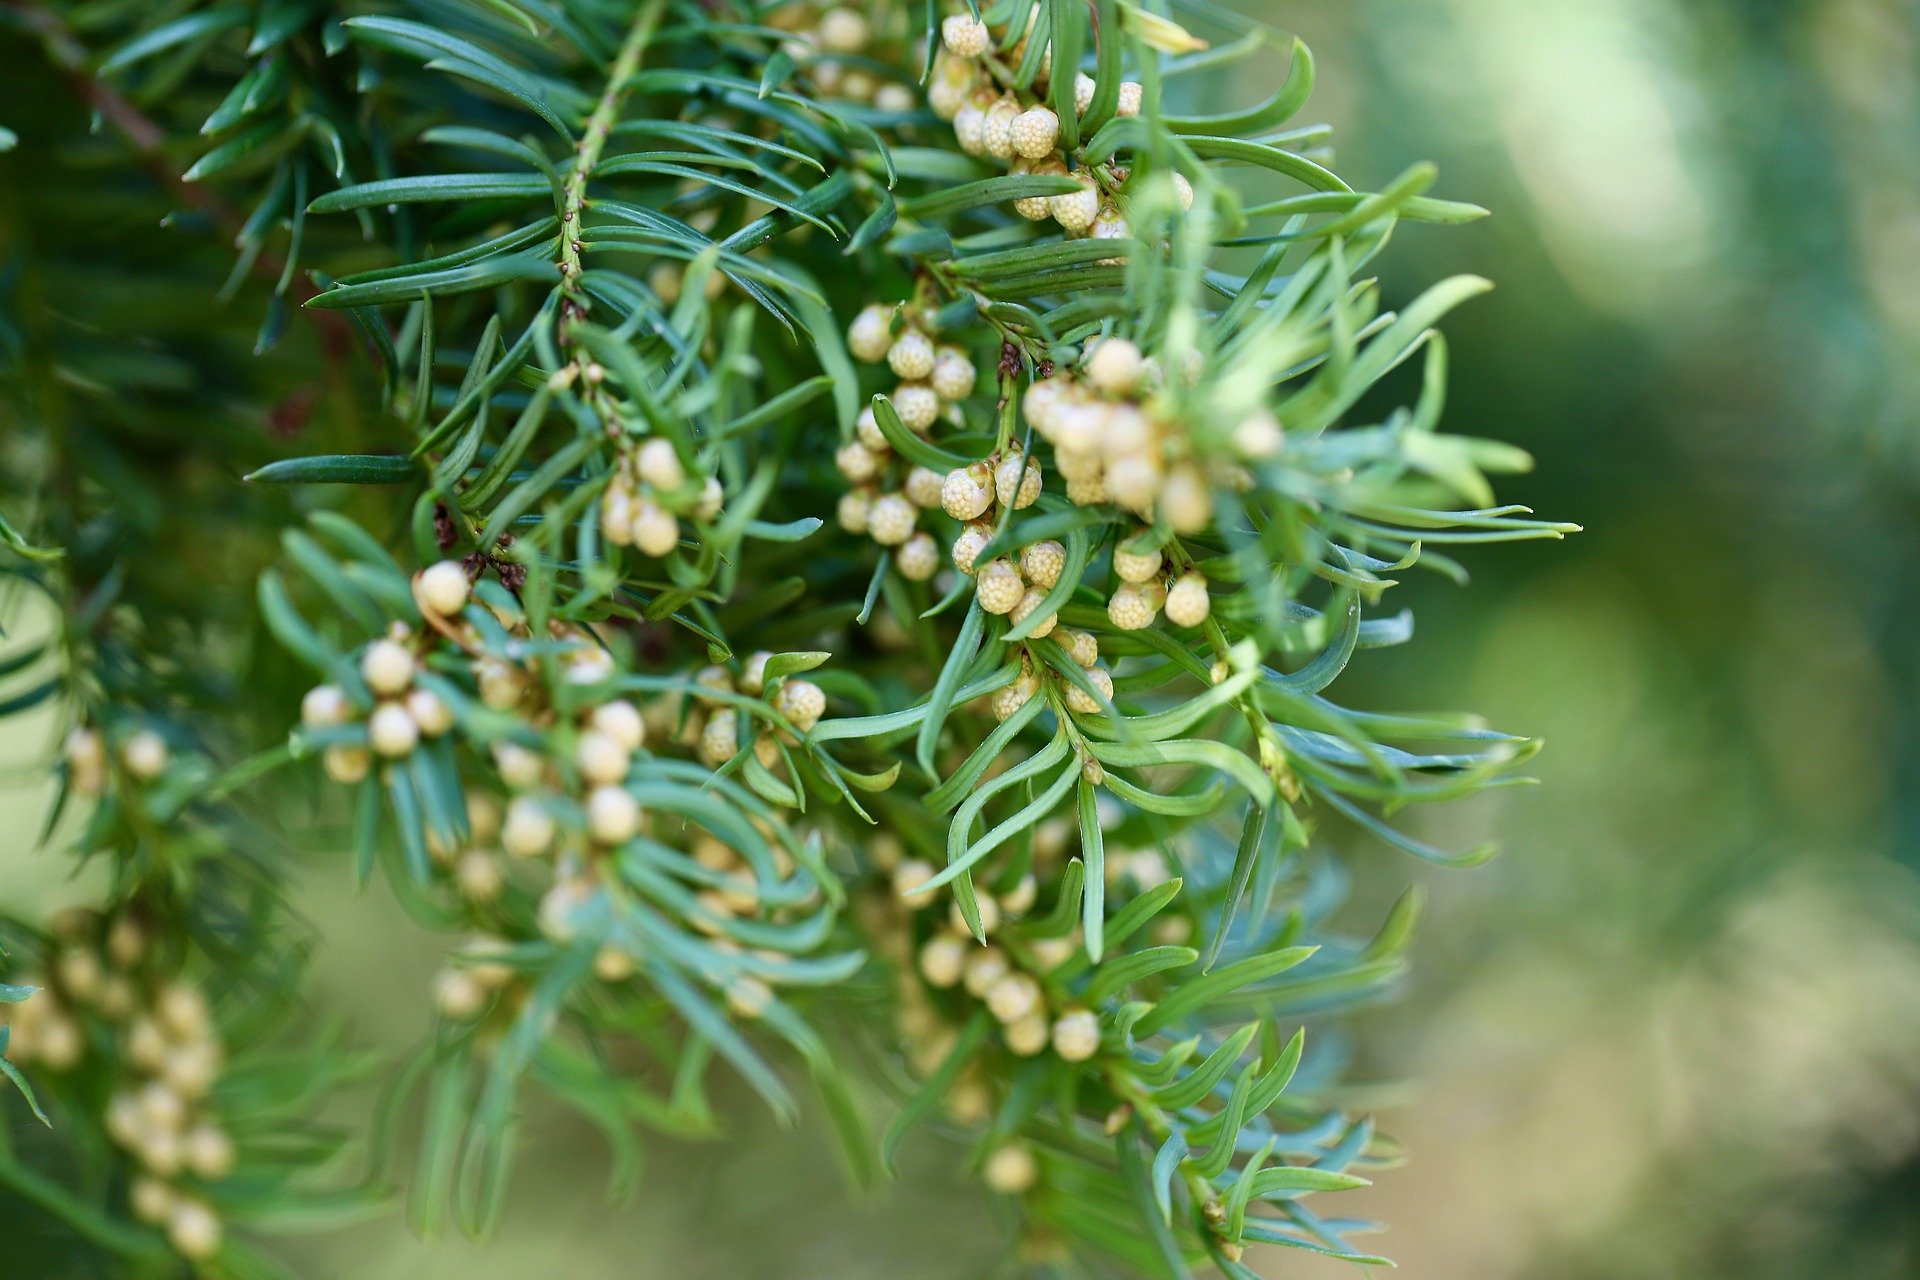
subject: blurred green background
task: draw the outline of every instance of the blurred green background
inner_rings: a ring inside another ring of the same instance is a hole
[[[1419,157],[1441,163],[1440,195],[1487,204],[1496,217],[1464,229],[1406,228],[1383,262],[1390,299],[1456,270],[1493,276],[1501,288],[1452,320],[1451,429],[1518,442],[1540,462],[1505,495],[1587,528],[1578,538],[1473,554],[1471,590],[1416,574],[1398,591],[1421,619],[1415,645],[1365,656],[1342,687],[1360,706],[1469,707],[1548,742],[1531,787],[1429,817],[1426,833],[1456,845],[1495,835],[1508,853],[1475,872],[1436,872],[1376,848],[1354,850],[1368,874],[1424,882],[1432,902],[1407,995],[1363,1020],[1356,1075],[1414,1161],[1352,1198],[1391,1226],[1375,1243],[1420,1280],[1632,1280],[1920,1276],[1920,762],[1915,751],[1920,562],[1920,6],[1901,0],[1239,0],[1238,9],[1301,33],[1320,56],[1322,86],[1310,114],[1335,124],[1343,175],[1376,188]],[[982,1276],[1005,1228],[928,1141],[916,1145],[923,1167],[882,1200],[843,1194],[820,1133],[778,1134],[743,1105],[739,1143],[693,1151],[658,1145],[637,1205],[608,1213],[598,1141],[557,1118],[530,1149],[502,1241],[419,1245],[391,1221],[299,1244],[295,1254],[324,1277],[717,1277],[786,1280]],[[376,895],[352,899],[338,868],[318,868],[302,899],[325,927],[321,1003],[348,1010],[364,1041],[399,1050],[417,1035],[434,951]],[[0,897],[62,899],[56,858],[0,863]],[[1207,95],[1243,101],[1277,84],[1286,60],[1279,47]],[[1351,1276],[1353,1267],[1261,1259],[1274,1276]]]

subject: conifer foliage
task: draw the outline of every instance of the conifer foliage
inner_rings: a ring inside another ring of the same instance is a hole
[[[1386,592],[1415,567],[1463,578],[1459,548],[1567,531],[1495,501],[1487,477],[1527,465],[1511,447],[1441,431],[1447,356],[1434,324],[1487,285],[1461,277],[1393,307],[1367,272],[1400,223],[1467,223],[1483,211],[1429,196],[1429,166],[1359,192],[1332,171],[1327,129],[1294,125],[1315,80],[1307,48],[1133,0],[829,4],[783,0],[188,0],[155,6],[8,0],[3,56],[40,95],[7,135],[0,308],[9,626],[0,653],[0,712],[58,721],[56,844],[101,873],[94,907],[0,925],[4,1066],[49,1125],[6,1110],[0,1189],[51,1224],[22,1246],[155,1275],[280,1276],[272,1235],[404,1206],[416,1229],[486,1232],[503,1214],[526,1092],[554,1097],[601,1128],[629,1185],[648,1134],[709,1135],[738,1081],[782,1116],[826,1116],[855,1183],[883,1182],[904,1143],[942,1143],[1015,1211],[1014,1267],[1041,1276],[1244,1276],[1255,1243],[1378,1262],[1337,1202],[1397,1152],[1337,1099],[1344,1056],[1336,1014],[1393,989],[1416,911],[1409,896],[1356,935],[1333,837],[1359,832],[1432,862],[1473,864],[1408,835],[1394,815],[1506,782],[1532,745],[1472,718],[1348,707],[1335,686],[1355,654],[1413,638]],[[372,1135],[319,1124],[316,1110],[375,1065],[298,994],[313,928],[283,892],[295,864],[378,885],[445,946],[412,1056],[393,1064]],[[1211,115],[1203,82],[1239,60],[1288,68],[1270,97]]]

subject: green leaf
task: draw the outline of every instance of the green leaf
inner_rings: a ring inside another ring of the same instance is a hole
[[[390,455],[317,455],[277,461],[246,475],[245,480],[256,483],[287,484],[311,484],[332,483],[362,485],[408,484],[422,475],[417,464],[407,457]]]

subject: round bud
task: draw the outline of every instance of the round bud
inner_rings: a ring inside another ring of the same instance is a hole
[[[1090,107],[1097,88],[1096,80],[1083,73],[1076,73],[1074,80],[1074,97],[1076,114],[1085,114]]]
[[[1123,81],[1119,88],[1115,111],[1116,116],[1137,116],[1142,108],[1143,87],[1139,82]]]
[[[455,875],[462,894],[469,900],[476,903],[488,903],[497,899],[503,886],[503,877],[498,865],[492,856],[479,850],[471,850],[462,854],[456,864]]]
[[[676,549],[679,543],[679,528],[677,520],[672,514],[651,499],[642,498],[635,501],[631,530],[633,543],[643,554],[654,557],[664,557]]]
[[[895,894],[904,898],[932,878],[935,872],[931,865],[921,859],[907,858],[898,863],[893,872],[892,887]]]
[[[990,1189],[1001,1194],[1018,1195],[1030,1190],[1038,1181],[1039,1169],[1037,1161],[1029,1149],[1022,1145],[1006,1145],[997,1149],[989,1156],[983,1169],[983,1178]]]
[[[913,90],[898,82],[890,81],[879,86],[875,91],[872,102],[876,110],[892,114],[899,114],[913,111],[917,105],[918,100]]]
[[[177,1252],[191,1261],[203,1261],[214,1256],[221,1248],[223,1233],[220,1221],[211,1208],[197,1200],[183,1199],[174,1205],[166,1223],[167,1238]]]
[[[877,465],[886,461],[891,447],[879,425],[872,405],[868,404],[861,409],[854,422],[854,432],[858,441],[874,454]]]
[[[919,969],[928,983],[937,988],[952,988],[960,982],[967,958],[967,947],[962,938],[950,933],[940,933],[924,944],[919,953]]]
[[[933,390],[944,400],[953,401],[965,400],[973,392],[977,379],[977,371],[973,363],[963,350],[954,346],[942,346],[936,352],[930,379]]]
[[[586,803],[586,820],[589,833],[596,842],[605,845],[617,845],[631,839],[638,830],[641,817],[640,805],[623,786],[604,785],[596,787],[589,793]]]
[[[1256,460],[1272,457],[1284,446],[1284,432],[1277,418],[1266,409],[1258,409],[1244,418],[1235,426],[1232,437],[1234,447],[1243,457]]]
[[[902,490],[914,504],[923,508],[943,508],[945,476],[924,466],[916,465],[908,474]]]
[[[1021,572],[1028,582],[1043,589],[1050,589],[1057,584],[1065,565],[1065,548],[1059,541],[1048,539],[1031,544],[1022,550],[1020,561]]]
[[[1060,134],[1060,123],[1056,114],[1046,106],[1036,106],[1018,114],[1011,123],[1011,145],[1014,152],[1029,159],[1041,159],[1051,154],[1057,147]]]
[[[975,997],[984,999],[988,992],[1011,971],[1005,954],[994,946],[972,950],[966,961],[963,976],[963,981],[966,991]]]
[[[876,542],[884,546],[897,546],[905,542],[913,533],[919,510],[901,493],[886,493],[875,500],[869,514],[869,533]]]
[[[1110,207],[1100,209],[1089,229],[1090,234],[1094,239],[1125,240],[1131,238],[1131,228],[1126,218],[1117,210]],[[1124,260],[1117,256],[1099,260],[1106,265],[1118,265]]]
[[[434,981],[434,1002],[442,1016],[454,1021],[466,1021],[477,1015],[485,1005],[487,997],[485,987],[467,970],[459,968],[445,968],[437,974]]]
[[[971,575],[975,572],[977,558],[990,542],[992,535],[991,527],[975,523],[967,526],[952,545],[951,553],[955,566],[964,573]]]
[[[940,399],[929,383],[919,381],[906,381],[897,386],[891,400],[897,415],[905,426],[917,433],[925,434],[939,417]]]
[[[997,721],[1004,722],[1011,718],[1037,693],[1038,681],[1030,674],[1023,674],[1015,682],[996,692],[991,699],[991,709]]]
[[[1109,463],[1104,478],[1106,493],[1112,502],[1139,513],[1145,513],[1151,508],[1162,484],[1162,474],[1158,462],[1152,455],[1141,453],[1118,458]]]
[[[1053,1046],[1060,1057],[1071,1062],[1081,1062],[1090,1058],[1097,1052],[1100,1042],[1100,1030],[1096,1016],[1091,1010],[1077,1009],[1062,1014],[1053,1024],[1051,1035]]]
[[[1206,482],[1194,468],[1182,465],[1168,475],[1159,493],[1158,510],[1175,532],[1183,534],[1197,534],[1206,530],[1212,520],[1213,506]]]
[[[1017,625],[1024,622],[1044,604],[1046,593],[1037,587],[1028,587],[1022,597],[1009,616],[1011,621]],[[1038,639],[1045,638],[1053,632],[1057,623],[1057,614],[1049,613],[1028,633],[1031,638]]]
[[[849,328],[847,338],[849,351],[855,358],[868,362],[877,362],[885,358],[892,343],[890,328],[894,308],[871,303],[858,313]]]
[[[908,328],[894,340],[887,354],[888,365],[896,375],[905,380],[926,379],[933,371],[935,363],[935,352],[932,342],[917,329]]]
[[[614,944],[606,944],[597,949],[594,960],[594,970],[596,977],[605,982],[615,983],[624,981],[632,976],[636,970],[633,958],[624,950]]]
[[[1050,197],[1050,210],[1055,220],[1069,233],[1084,232],[1093,225],[1100,211],[1100,195],[1093,178],[1084,171],[1075,171],[1072,175],[1081,185],[1079,190]]]
[[[437,737],[450,731],[454,724],[454,715],[448,704],[437,694],[427,688],[415,688],[408,693],[404,707],[421,734],[427,737]]]
[[[1096,637],[1085,630],[1062,628],[1054,638],[1065,647],[1070,657],[1081,667],[1088,668],[1097,664],[1099,653]]]
[[[1206,579],[1197,572],[1190,572],[1179,578],[1168,592],[1165,609],[1168,619],[1180,627],[1199,626],[1210,614],[1210,601]]]
[[[539,784],[545,771],[543,758],[536,752],[513,742],[501,741],[493,744],[492,752],[496,766],[504,783],[511,789],[522,790]]]
[[[701,490],[692,507],[691,514],[695,520],[705,522],[715,520],[721,513],[724,506],[724,489],[718,477],[709,476],[702,483]]]
[[[590,719],[593,728],[629,751],[637,750],[643,745],[645,738],[645,726],[643,718],[632,702],[618,699],[601,704],[593,710]]]
[[[867,531],[873,498],[872,492],[861,489],[853,489],[839,497],[836,509],[836,517],[843,531],[854,534],[863,534]]]
[[[146,932],[139,922],[129,915],[122,914],[116,917],[109,926],[106,937],[106,952],[115,965],[123,969],[130,968],[143,957],[146,947]]]
[[[543,804],[531,796],[520,796],[509,802],[501,830],[501,846],[508,854],[522,859],[544,854],[552,844],[555,833],[555,822]]]
[[[410,754],[418,743],[420,735],[419,727],[404,704],[399,702],[383,702],[376,707],[368,722],[368,739],[375,753],[386,758],[398,758]]]
[[[855,9],[847,7],[836,7],[821,13],[814,31],[814,38],[821,49],[829,53],[846,54],[858,53],[867,46],[869,39],[869,27],[867,19]]]
[[[352,716],[352,706],[345,693],[339,687],[329,684],[322,684],[311,689],[303,696],[301,706],[301,723],[308,728],[325,728],[345,723]]]
[[[726,992],[727,1007],[737,1016],[748,1019],[758,1018],[771,1006],[773,999],[772,991],[765,982],[750,976],[740,976],[727,983]]]
[[[442,560],[421,571],[418,581],[418,600],[432,613],[442,617],[450,617],[459,613],[465,606],[469,597],[470,585],[466,570],[456,561]]]
[[[631,762],[629,749],[611,736],[596,730],[590,730],[580,736],[576,744],[574,756],[576,766],[584,782],[591,786],[618,782],[625,778]]]
[[[162,988],[155,997],[153,1011],[162,1029],[175,1040],[186,1041],[205,1037],[211,1025],[211,1015],[205,998],[198,989],[183,982],[173,982]]]
[[[165,1182],[145,1175],[134,1177],[129,1188],[129,1206],[136,1220],[155,1226],[163,1224],[170,1216],[175,1203],[175,1193]]]
[[[1163,563],[1163,553],[1157,548],[1146,551],[1129,551],[1124,543],[1113,552],[1113,568],[1123,582],[1139,584],[1149,581],[1160,573]]]
[[[218,1078],[221,1062],[219,1049],[210,1040],[199,1039],[171,1047],[162,1063],[161,1078],[173,1091],[184,1098],[197,1099],[205,1096]]]
[[[1107,611],[1109,619],[1117,629],[1126,631],[1141,630],[1150,626],[1159,612],[1153,596],[1145,584],[1126,583],[1117,589],[1109,601]]]
[[[371,759],[366,749],[355,745],[338,744],[326,748],[322,757],[325,770],[331,779],[343,785],[352,785],[364,780],[370,770]]]
[[[809,731],[819,722],[826,709],[825,693],[816,685],[806,680],[788,679],[781,687],[774,700],[774,706],[802,733]]]
[[[996,467],[994,473],[996,495],[1001,505],[1023,510],[1037,501],[1043,485],[1039,465],[1017,450],[1009,450]]]
[[[1014,99],[1002,97],[987,109],[983,122],[982,137],[985,152],[997,159],[1008,160],[1014,156],[1013,129],[1014,121],[1022,112]]]
[[[968,101],[957,110],[953,117],[953,123],[956,140],[962,151],[970,155],[978,156],[985,153],[985,110],[976,102]]]
[[[1172,181],[1176,194],[1176,198],[1182,211],[1190,211],[1194,202],[1194,191],[1190,181],[1183,175],[1176,172],[1172,176]]]
[[[363,654],[361,662],[361,675],[375,696],[394,697],[404,692],[412,681],[416,667],[414,656],[406,647],[394,640],[380,639],[369,645]]]
[[[975,58],[986,52],[991,46],[991,35],[985,23],[969,14],[957,14],[944,18],[941,25],[941,38],[946,49],[960,58]]]
[[[1088,381],[1102,393],[1113,396],[1131,395],[1139,386],[1144,372],[1144,359],[1137,345],[1124,338],[1110,337],[1099,342],[1087,358],[1086,369]]]
[[[738,754],[740,746],[737,716],[730,710],[716,711],[702,728],[699,745],[699,754],[702,761],[711,768],[718,768]]]
[[[657,490],[675,490],[685,483],[686,475],[677,452],[671,442],[661,437],[653,437],[646,440],[636,453],[635,470],[640,479]]]
[[[165,741],[153,731],[142,729],[128,736],[120,747],[121,762],[129,774],[142,781],[151,781],[159,777],[165,769],[169,754]]]
[[[184,1136],[182,1155],[186,1167],[201,1178],[215,1181],[228,1176],[235,1167],[236,1155],[233,1143],[226,1133],[216,1125],[204,1123],[196,1126]]]
[[[1076,685],[1069,685],[1066,694],[1066,702],[1069,709],[1082,714],[1097,714],[1103,710],[1100,701]],[[1085,670],[1090,683],[1111,701],[1113,684],[1110,672],[1100,667],[1090,667]]]
[[[1043,1013],[1033,1013],[1006,1025],[1002,1030],[1008,1048],[1017,1055],[1024,1057],[1032,1057],[1044,1050],[1049,1041],[1049,1026]]]
[[[177,1131],[185,1120],[186,1104],[180,1095],[161,1081],[153,1081],[141,1088],[136,1095],[141,1121],[151,1129]]]
[[[767,663],[772,656],[770,652],[762,650],[754,652],[743,662],[741,670],[736,682],[739,691],[746,694],[757,696],[765,690],[765,671]]]
[[[941,505],[946,514],[958,520],[968,521],[980,518],[993,501],[992,473],[985,463],[976,463],[964,468],[958,468],[948,473],[942,484]]]
[[[999,615],[1008,614],[1019,604],[1027,589],[1017,570],[1005,558],[998,558],[979,568],[976,577],[976,595],[984,612]]]
[[[901,546],[896,554],[896,565],[903,576],[911,581],[928,581],[938,571],[941,561],[938,545],[930,534],[924,531],[917,531]]]
[[[843,444],[835,453],[835,466],[847,480],[856,484],[863,483],[874,478],[880,468],[880,460],[872,449],[856,439]]]
[[[1029,975],[1015,971],[998,980],[987,992],[986,999],[990,1011],[996,1019],[1003,1023],[1010,1023],[1025,1017],[1040,1007],[1041,993],[1037,982]]]

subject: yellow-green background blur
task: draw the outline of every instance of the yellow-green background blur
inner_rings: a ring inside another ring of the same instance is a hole
[[[1420,1280],[1799,1280],[1920,1276],[1920,723],[1920,396],[1920,6],[1905,0],[1239,0],[1239,9],[1300,32],[1319,53],[1322,86],[1308,114],[1336,125],[1342,174],[1374,188],[1420,157],[1441,163],[1440,195],[1485,203],[1496,217],[1463,229],[1403,228],[1383,265],[1390,299],[1456,270],[1491,275],[1501,287],[1447,324],[1455,359],[1449,425],[1524,445],[1540,462],[1507,496],[1587,527],[1576,539],[1475,552],[1469,590],[1417,573],[1398,592],[1420,617],[1411,647],[1363,656],[1341,686],[1361,706],[1475,707],[1504,727],[1545,737],[1538,788],[1506,791],[1434,819],[1424,831],[1459,845],[1496,835],[1505,857],[1475,872],[1436,872],[1374,847],[1355,850],[1365,880],[1424,882],[1431,901],[1406,997],[1362,1019],[1354,1076],[1414,1161],[1347,1199],[1391,1224],[1370,1242]],[[1007,1225],[948,1169],[955,1151],[923,1135],[908,1180],[877,1199],[848,1195],[821,1132],[779,1133],[743,1098],[736,1142],[693,1151],[657,1143],[637,1202],[609,1208],[598,1140],[559,1117],[535,1128],[502,1237],[488,1245],[414,1242],[391,1220],[296,1244],[295,1254],[318,1277],[814,1280],[985,1276]],[[343,866],[319,866],[295,895],[324,927],[319,1004],[348,1011],[362,1041],[397,1051],[419,1034],[434,951],[376,893],[353,899]],[[56,857],[8,850],[0,862],[0,899],[49,903],[73,896]],[[1203,91],[1211,108],[1268,92],[1285,69],[1280,47]],[[1355,1268],[1286,1256],[1255,1259],[1273,1276],[1351,1276]],[[9,831],[27,831],[44,795],[17,786],[0,803]]]

